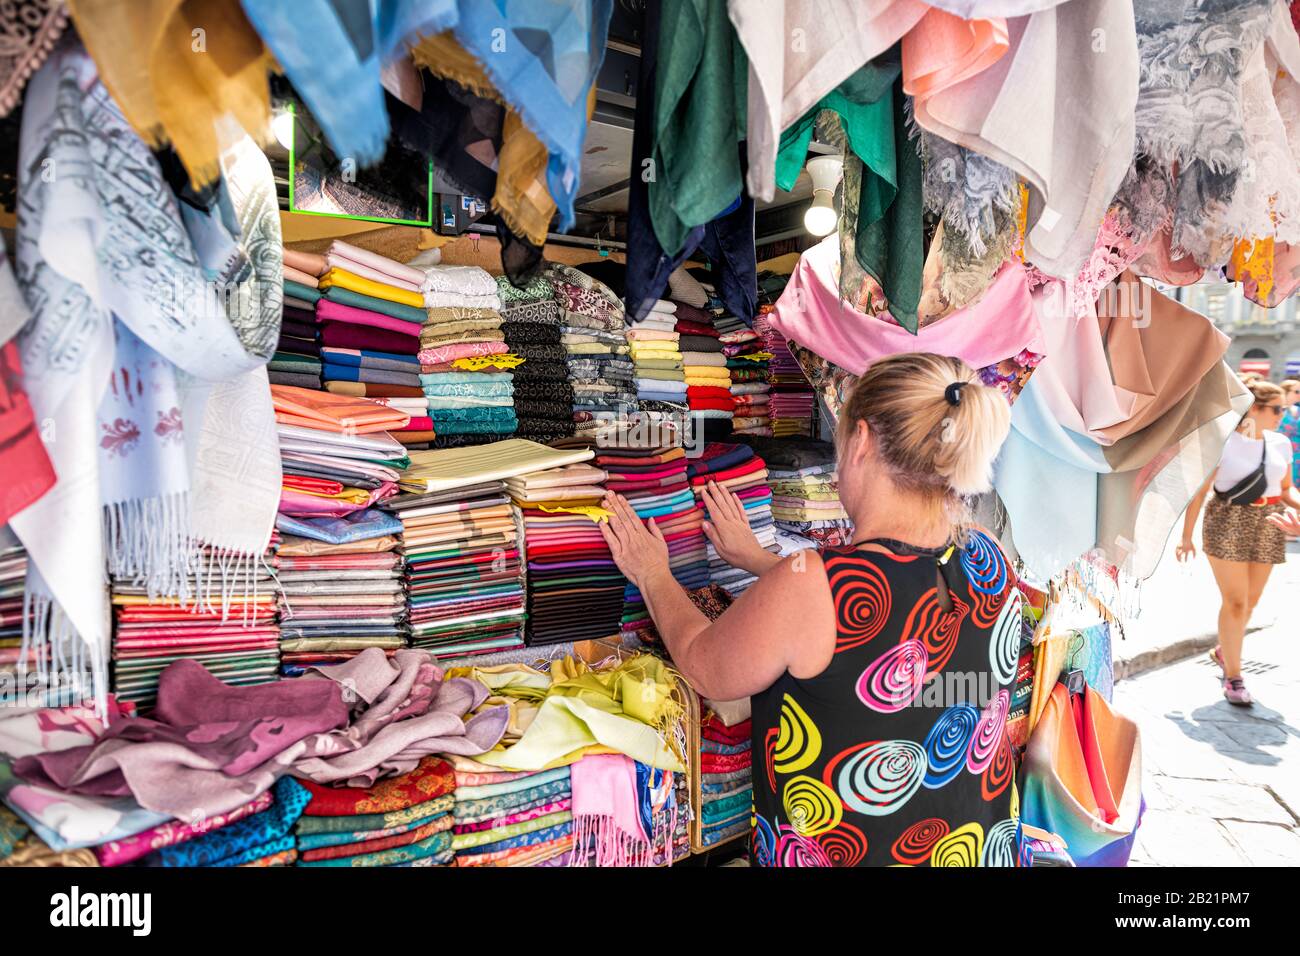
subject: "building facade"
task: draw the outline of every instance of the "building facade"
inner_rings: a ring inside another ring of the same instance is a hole
[[[1237,285],[1201,283],[1171,291],[1180,301],[1211,319],[1216,326],[1232,338],[1226,359],[1235,371],[1258,371],[1274,382],[1289,378],[1300,378],[1300,324],[1298,320],[1296,298],[1291,298],[1271,310],[1245,299]]]

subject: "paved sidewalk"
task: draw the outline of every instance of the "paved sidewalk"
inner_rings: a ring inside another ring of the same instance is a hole
[[[1131,865],[1160,866],[1300,865],[1300,644],[1296,644],[1300,618],[1300,588],[1270,584],[1277,621],[1246,636],[1244,675],[1257,703],[1251,708],[1235,708],[1221,699],[1217,669],[1204,654],[1117,683],[1115,693],[1116,708],[1139,722],[1142,734],[1146,809]],[[1299,562],[1293,557],[1287,568],[1293,572]],[[1289,601],[1289,613],[1280,613]]]
[[[1217,643],[1216,636],[1219,594],[1207,559],[1199,551],[1195,561],[1179,565],[1174,555],[1176,540],[1171,540],[1168,551],[1153,576],[1142,585],[1139,594],[1139,614],[1125,625],[1124,639],[1114,642],[1115,678],[1120,679],[1180,660],[1207,650]],[[1288,619],[1300,626],[1300,541],[1289,544],[1288,563],[1274,570],[1268,586],[1248,628],[1248,636]],[[1200,547],[1199,528],[1196,543]]]

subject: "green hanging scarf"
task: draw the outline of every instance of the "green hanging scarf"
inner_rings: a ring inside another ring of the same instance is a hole
[[[783,133],[777,158],[776,183],[781,189],[791,190],[802,168],[818,116],[825,109],[837,114],[851,150],[845,160],[840,227],[842,257],[841,294],[855,300],[863,272],[882,287],[890,313],[908,332],[917,332],[923,265],[923,230],[922,167],[915,145],[909,140],[898,58],[882,57],[862,67]]]
[[[655,93],[653,167],[640,169],[640,175],[654,175],[648,182],[648,203],[656,237],[666,253],[674,256],[684,248],[690,231],[718,217],[742,194],[743,174],[737,145],[745,135],[748,64],[722,0],[667,0],[663,3]]]

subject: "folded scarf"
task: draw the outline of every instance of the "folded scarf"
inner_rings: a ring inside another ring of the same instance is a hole
[[[391,353],[372,350],[343,349],[325,347],[320,350],[322,359],[334,365],[338,365],[386,369],[396,371],[414,371],[418,374],[419,361],[414,354]]]
[[[369,295],[341,286],[322,286],[324,291],[316,306],[319,316],[321,303],[346,306],[361,311],[381,314],[411,324],[423,325],[427,317],[423,308],[405,303]],[[417,293],[407,293],[413,296]]]
[[[334,832],[305,833],[299,828],[295,834],[297,845],[300,850],[306,850],[360,843],[410,833],[439,820],[451,818],[446,810],[411,821],[373,830],[351,829],[341,830]],[[349,817],[345,820],[355,820],[357,817]]]
[[[452,827],[451,815],[445,813],[410,830],[366,839],[351,843],[322,846],[311,849],[303,849],[300,853],[300,861],[323,861],[372,854],[425,841],[437,834],[449,832]]]
[[[284,266],[292,268],[312,276],[317,277],[324,274],[328,267],[324,256],[317,254],[298,251],[285,247],[283,251]]]
[[[436,291],[425,291],[423,295],[423,304],[427,309],[454,307],[475,308],[500,311],[502,304],[500,298],[495,293],[488,295],[468,295]]]
[[[330,297],[321,300],[317,305],[315,313],[318,322],[347,322],[409,336],[414,340],[418,340],[422,318],[415,319],[394,315],[389,311],[369,307],[369,303],[358,301],[358,297],[353,296],[352,301],[340,301],[341,296],[335,296],[332,289]]]
[[[331,267],[319,280],[319,289],[326,290],[336,287],[375,299],[406,305],[416,309],[422,309],[424,305],[422,294],[358,275],[341,268]],[[425,317],[422,312],[421,321]]]
[[[544,839],[551,839],[560,834],[556,832],[559,827],[570,825],[573,818],[572,811],[565,810],[489,830],[459,833],[452,838],[452,845],[457,853],[468,852],[472,854],[483,847],[502,848],[496,845],[504,841],[526,837],[536,834],[549,833]]]
[[[423,365],[432,365],[467,357],[500,354],[510,351],[508,347],[504,342],[480,342],[449,345],[430,348],[421,348],[418,353],[420,361]]]
[[[395,397],[415,398],[424,396],[423,388],[410,386],[392,385],[383,383],[341,382],[326,382],[324,387],[327,391],[337,394],[358,397],[367,397],[373,400]]]
[[[414,354],[418,347],[418,337],[363,324],[357,324],[350,321],[324,321],[321,326],[320,336],[322,344],[330,347],[362,349]]]
[[[362,813],[348,813],[337,816],[320,816],[304,815],[297,822],[295,827],[300,839],[307,835],[330,834],[346,834],[365,831],[377,831],[415,824],[450,811],[454,805],[454,794],[446,793],[438,797],[409,805],[401,809]],[[350,809],[354,809],[365,804],[354,804]]]
[[[497,292],[497,283],[491,275],[481,268],[475,266],[435,265],[425,270],[422,290],[481,296],[495,296]]]
[[[277,422],[314,428],[321,428],[342,434],[366,434],[385,431],[392,427],[400,427],[409,421],[408,417],[394,410],[365,399],[286,386],[272,385],[271,392]]]
[[[297,865],[307,867],[370,867],[399,865],[429,859],[439,863],[449,862],[452,858],[450,830],[444,830],[415,843],[357,855],[335,858],[307,860],[299,860]]]
[[[704,367],[715,368],[725,371],[727,362],[725,357],[718,353],[708,352],[690,351],[683,349],[682,354],[683,365],[689,369],[693,367]]]
[[[301,815],[310,797],[306,789],[291,777],[281,777],[272,788],[274,800],[270,807],[186,842],[160,848],[155,857],[159,865],[168,867],[224,865],[233,865],[252,849],[283,840],[290,832],[294,823]],[[289,848],[293,845],[290,837]]]
[[[327,257],[359,264],[384,276],[389,277],[387,281],[398,280],[410,284],[418,289],[423,282],[424,274],[421,270],[412,266],[400,263],[379,254],[356,246],[339,239],[334,239],[327,250]]]

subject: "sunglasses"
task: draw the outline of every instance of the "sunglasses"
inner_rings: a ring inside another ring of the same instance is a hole
[[[1267,410],[1279,415],[1283,414],[1286,410],[1286,406],[1279,404],[1261,404],[1256,406],[1266,411]]]

